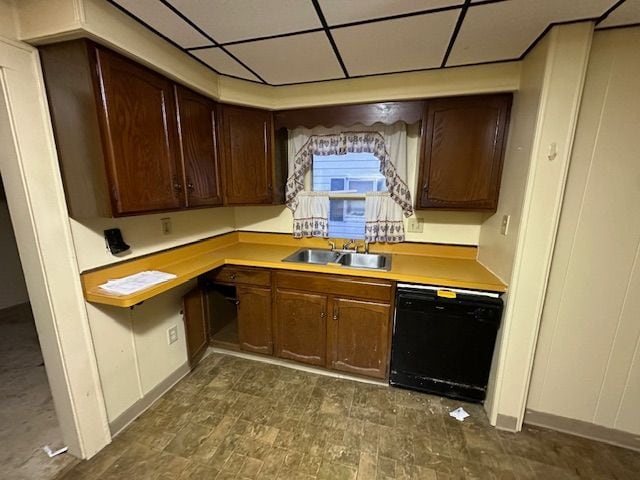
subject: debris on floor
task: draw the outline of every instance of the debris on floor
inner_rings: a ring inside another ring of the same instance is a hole
[[[470,416],[462,407],[460,407],[450,412],[449,413],[450,416],[461,422],[465,419]]]
[[[47,454],[50,458],[52,458],[59,455],[63,453],[66,453],[68,449],[66,446],[54,451],[48,445],[44,445],[43,449]]]

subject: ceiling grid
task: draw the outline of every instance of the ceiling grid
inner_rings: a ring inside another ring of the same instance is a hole
[[[554,25],[588,20],[596,22],[596,29],[614,28],[640,24],[640,0],[585,0],[577,1],[539,0],[106,0],[166,40],[218,74],[274,86],[306,83],[519,60],[523,58]]]

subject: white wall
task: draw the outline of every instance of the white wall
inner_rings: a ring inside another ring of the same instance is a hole
[[[29,300],[16,243],[15,237],[7,204],[0,192],[0,309],[28,302]]]
[[[207,208],[176,212],[170,212],[119,218],[94,218],[77,220],[71,219],[71,223],[78,263],[81,271],[91,269],[186,244],[234,230],[234,213],[232,208]],[[131,248],[127,252],[114,256],[107,249],[104,238],[104,229],[119,228],[125,241]],[[165,218],[169,218],[172,226],[172,232],[166,235],[162,233],[161,222]]]
[[[16,11],[15,11],[11,0],[0,0],[0,35],[11,39],[15,39],[18,37],[16,15]]]
[[[33,313],[56,411],[64,439],[71,453],[82,458],[90,457],[108,443],[110,439],[85,308],[65,205],[62,183],[58,166],[37,52],[27,44],[0,37],[0,165]]]
[[[597,32],[594,41],[553,262],[535,362],[527,409],[583,421],[640,435],[640,268],[640,135],[640,98],[638,86],[640,75],[640,27]]]
[[[539,45],[535,48],[546,48],[541,96],[535,126],[526,183],[524,189],[520,227],[517,232],[512,232],[517,236],[512,266],[506,265],[501,255],[484,256],[482,238],[495,239],[496,225],[487,224],[487,228],[493,227],[493,231],[481,237],[479,258],[493,271],[510,272],[508,296],[493,367],[491,388],[486,406],[492,422],[502,428],[520,430],[523,420],[541,314],[566,178],[585,75],[593,28],[590,22],[553,27],[547,39],[548,45]],[[493,243],[504,246],[504,254],[509,255],[511,242],[503,241]],[[549,147],[555,144],[556,155],[548,159]],[[537,79],[540,72],[536,68],[532,75]]]
[[[180,312],[181,298],[196,282],[190,282],[147,301],[131,309],[88,304],[88,311],[98,365],[109,420],[111,423],[171,374],[185,364],[187,360],[184,325]],[[174,325],[178,327],[179,341],[169,345],[167,339],[167,330]]]
[[[529,174],[534,137],[545,77],[545,69],[550,43],[549,38],[545,37],[527,56],[522,63],[520,90],[514,94],[514,101],[512,106],[507,147],[505,153],[498,208],[496,214],[486,220],[480,230],[478,260],[506,283],[510,284],[518,237],[520,229],[525,188]],[[489,412],[494,410],[494,401],[499,354],[501,350],[504,334],[504,321],[497,337],[488,389],[486,408]],[[510,225],[506,236],[500,233],[502,219],[503,215],[510,215]],[[502,297],[506,306],[509,301],[509,292]]]

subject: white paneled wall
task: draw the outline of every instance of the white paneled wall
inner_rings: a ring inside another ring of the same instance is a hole
[[[640,74],[640,27],[596,32],[594,40],[549,285],[544,311],[527,409],[583,421],[640,435],[640,416],[637,409],[640,404],[640,181],[640,100],[638,85]]]

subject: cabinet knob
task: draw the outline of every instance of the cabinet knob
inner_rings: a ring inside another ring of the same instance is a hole
[[[423,186],[423,191],[426,192],[428,191],[428,183],[425,183]]]
[[[236,306],[239,306],[240,302],[240,300],[235,300],[235,302],[234,302]]]
[[[338,320],[338,315],[337,313],[333,315],[333,320]]]
[[[325,312],[321,312],[320,317],[321,318],[325,318],[326,314]]]
[[[189,181],[187,184],[187,188],[189,191],[193,191],[195,187],[194,187],[193,183]]]
[[[182,185],[178,180],[177,176],[174,175],[173,178],[173,187],[175,191],[180,192],[182,191]]]
[[[230,276],[231,281],[232,280],[235,280],[236,278],[236,273],[232,273]]]

